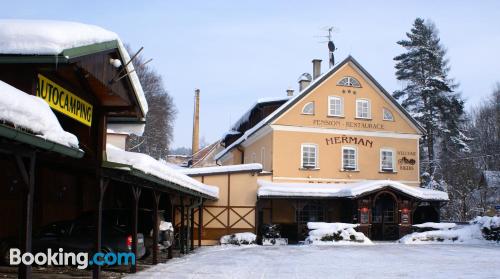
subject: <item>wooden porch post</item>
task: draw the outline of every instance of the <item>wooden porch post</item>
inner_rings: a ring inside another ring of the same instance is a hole
[[[95,219],[96,225],[94,254],[101,251],[102,235],[101,237],[102,227],[102,216],[103,200],[106,189],[109,183],[109,180],[101,177],[100,176],[98,186],[98,200],[96,214]],[[97,279],[101,278],[101,267],[98,265],[93,265],[93,273],[92,278]]]
[[[155,190],[154,192],[153,190],[153,200],[154,204],[153,213],[153,247],[152,245],[153,253],[153,257],[152,262],[154,265],[158,264],[158,251],[159,233],[158,210],[159,202],[161,195],[161,193]]]
[[[184,224],[185,220],[184,211],[185,211],[184,204],[184,198],[181,194],[180,199],[180,211],[181,215],[180,222],[180,230],[179,234],[180,240],[179,238],[180,248],[180,253],[184,254],[185,253],[184,249],[185,245],[184,240],[185,227]]]
[[[132,253],[134,253],[136,259],[135,263],[130,265],[130,273],[135,273],[137,270],[137,264],[138,256],[137,258],[138,252],[137,254],[138,238],[138,212],[139,200],[141,192],[141,188],[138,186],[133,185],[131,188],[132,193],[133,197],[132,221]]]
[[[21,218],[20,243],[21,253],[32,252],[32,232],[33,210],[34,189],[35,177],[35,164],[36,154],[35,152],[31,152],[28,157],[29,161],[28,167],[27,168],[20,154],[15,155],[17,166],[20,172],[25,185],[24,192],[23,190],[24,195],[21,199],[21,207],[22,213]],[[32,266],[27,266],[21,263],[18,268],[18,278],[32,278]]]
[[[202,228],[203,224],[203,199],[202,199],[200,204],[198,208],[198,233],[198,247],[201,247]]]
[[[170,193],[168,197],[168,198],[170,202],[170,207],[169,211],[170,215],[170,219],[169,221],[171,222],[174,229],[175,231],[175,222],[176,224],[175,217],[175,212],[174,199]],[[173,257],[173,248],[175,244],[175,236],[173,242],[169,247],[167,253],[167,259],[172,259]]]
[[[190,245],[189,250],[194,250],[194,209],[196,208],[192,207],[191,206],[190,213]]]

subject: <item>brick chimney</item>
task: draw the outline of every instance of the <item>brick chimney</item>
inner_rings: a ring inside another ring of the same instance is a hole
[[[193,122],[192,146],[192,153],[193,155],[199,151],[199,109],[200,91],[199,89],[195,89],[194,109]]]
[[[287,96],[293,96],[294,92],[294,90],[290,88],[286,90],[287,94]]]

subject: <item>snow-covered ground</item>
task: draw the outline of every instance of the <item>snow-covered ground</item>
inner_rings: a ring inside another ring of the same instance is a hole
[[[129,278],[283,278],[438,278],[500,278],[500,245],[493,244],[477,245],[406,245],[390,243],[378,243],[368,246],[277,246],[223,247],[219,246],[197,249],[195,253],[181,258],[175,259],[131,276]]]

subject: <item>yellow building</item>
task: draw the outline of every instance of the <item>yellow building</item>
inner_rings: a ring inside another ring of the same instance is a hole
[[[255,201],[255,230],[258,231],[260,225],[272,223],[281,225],[283,235],[293,242],[304,238],[305,224],[309,221],[360,223],[360,230],[373,239],[396,239],[410,231],[411,224],[427,221],[438,221],[440,202],[448,200],[447,193],[419,188],[419,140],[423,135],[423,129],[355,59],[350,56],[323,74],[319,73],[321,60],[314,60],[312,80],[304,79],[300,81],[300,92],[294,96],[290,89],[286,98],[260,100],[238,121],[222,140],[225,149],[214,157],[221,166],[254,163],[261,163],[263,170],[253,181],[259,186],[251,185],[231,195],[248,196]],[[229,207],[238,205],[225,204]]]

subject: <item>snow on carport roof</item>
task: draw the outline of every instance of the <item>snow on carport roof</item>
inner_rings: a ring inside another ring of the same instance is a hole
[[[140,153],[124,151],[110,144],[107,144],[106,149],[106,161],[130,166],[145,173],[156,177],[162,180],[176,184],[179,186],[207,195],[213,198],[217,199],[219,190],[217,187],[204,184],[188,176],[153,158],[148,155]]]
[[[339,183],[278,183],[262,180],[258,180],[259,187],[258,194],[259,197],[323,197],[354,198],[373,191],[379,190],[385,187],[389,187],[411,196],[424,200],[428,200],[445,201],[449,199],[446,192],[409,186],[392,180],[369,180],[353,183],[347,183],[343,184]]]
[[[121,56],[125,60],[123,64],[127,63],[130,59],[128,52],[117,34],[97,26],[74,22],[63,21],[43,20],[2,19],[0,22],[0,54],[7,55],[60,55],[65,50],[107,42],[116,41]],[[132,64],[128,63],[127,68],[131,82],[137,98],[144,115],[147,115],[148,107],[141,84]]]
[[[250,164],[231,165],[225,166],[202,167],[198,168],[186,168],[179,170],[181,173],[192,176],[197,175],[201,175],[221,173],[236,172],[258,172],[262,171],[262,165],[258,163],[252,163]]]
[[[57,118],[47,103],[42,99],[38,97],[30,95],[0,80],[0,94],[3,98],[0,98],[0,121],[11,124],[15,127],[25,129],[37,136],[44,139],[75,149],[79,149],[79,142],[76,136],[63,130]]]

